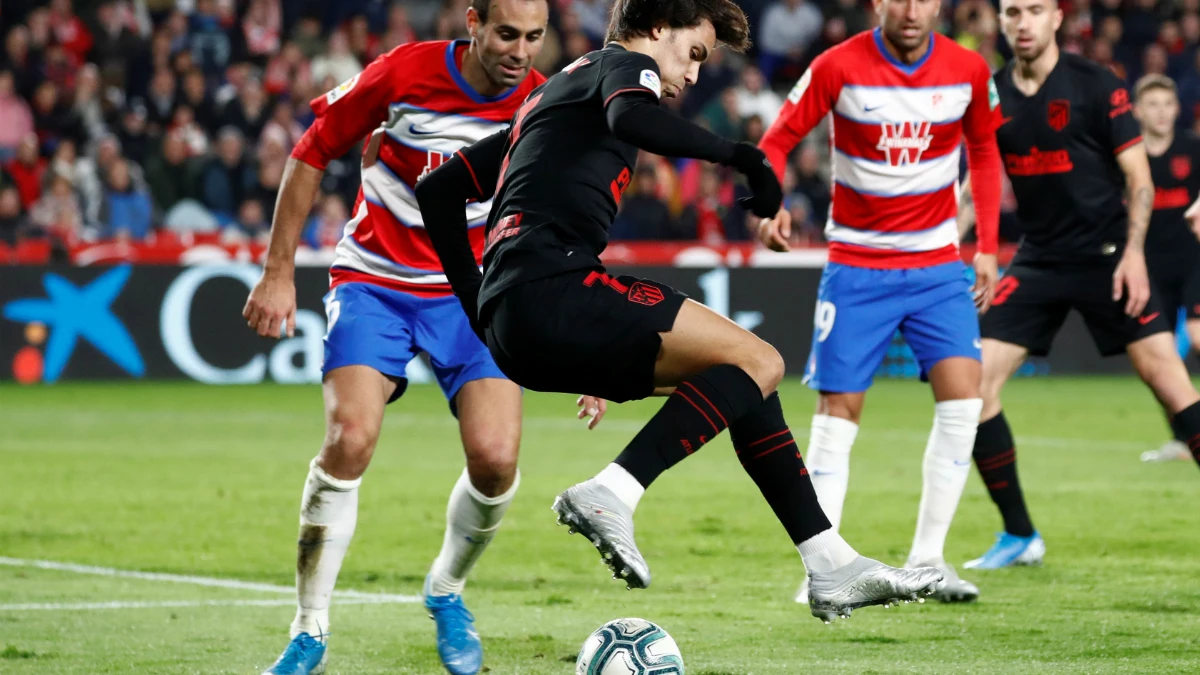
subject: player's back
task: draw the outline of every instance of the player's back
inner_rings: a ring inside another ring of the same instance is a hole
[[[1162,155],[1149,157],[1149,161],[1155,192],[1153,211],[1145,245],[1147,256],[1161,259],[1172,258],[1195,258],[1200,252],[1200,244],[1184,217],[1185,210],[1200,196],[1200,139],[1190,133],[1176,133],[1172,143]]]
[[[638,153],[637,147],[617,139],[610,131],[606,115],[606,104],[616,95],[637,90],[648,95],[660,95],[657,66],[651,57],[612,45],[582,57],[532,92],[513,120],[508,147],[494,199],[484,257],[485,279],[481,303],[516,283],[545,277],[561,272],[598,265],[622,194],[629,183]]]
[[[933,33],[927,55],[909,66],[896,60],[887,50],[879,29],[860,34],[820,56],[789,96],[783,115],[810,117],[827,109],[832,111],[832,158],[833,201],[826,233],[832,262],[870,267],[920,267],[958,260],[956,216],[961,144],[966,126],[983,129],[993,118],[988,102],[988,70],[981,58],[946,37]]]
[[[366,282],[421,295],[448,295],[451,291],[424,227],[413,190],[417,181],[459,150],[504,129],[528,93],[546,79],[533,70],[521,84],[492,98],[480,95],[463,79],[461,68],[469,43],[465,41],[436,41],[404,44],[373,61],[364,71],[312,103],[324,129],[316,143],[325,146],[324,154],[335,154],[371,134],[362,156],[362,183],[352,216],[338,245],[331,275],[332,285],[350,282]],[[486,221],[491,203],[467,204],[471,240],[477,255],[481,255]]]
[[[1025,259],[1082,260],[1111,256],[1120,249],[1126,238],[1126,210],[1123,202],[1124,178],[1115,156],[1141,140],[1140,130],[1132,114],[1132,105],[1126,86],[1106,68],[1074,54],[1064,53],[1035,95],[1027,96],[1016,88],[1012,78],[1012,63],[994,75],[1004,118],[996,136],[1018,203],[1017,218],[1024,232],[1021,254]]]

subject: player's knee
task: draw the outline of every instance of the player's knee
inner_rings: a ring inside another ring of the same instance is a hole
[[[464,435],[464,449],[466,454],[468,471],[473,485],[486,496],[495,496],[504,492],[512,483],[516,475],[519,451],[519,435],[500,429],[490,429]]]
[[[748,364],[744,367],[749,375],[758,383],[764,394],[768,395],[776,390],[785,373],[785,363],[782,357],[774,347],[762,341],[749,356]]]
[[[328,428],[325,443],[322,449],[322,465],[325,470],[338,478],[349,479],[357,478],[365,471],[372,457],[379,435],[379,429],[368,421],[349,414],[335,413]]]
[[[817,404],[817,414],[849,421],[856,425],[860,423],[864,399],[862,393],[843,393],[821,392]]]

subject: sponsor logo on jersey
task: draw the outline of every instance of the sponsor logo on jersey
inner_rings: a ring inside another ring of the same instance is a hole
[[[1056,131],[1060,132],[1069,124],[1070,118],[1070,102],[1065,99],[1056,99],[1050,101],[1048,105],[1047,120],[1050,127]]]
[[[356,74],[327,93],[326,98],[327,104],[331,105],[350,92],[356,85],[361,74]]]
[[[661,97],[661,83],[658,74],[648,68],[640,72],[639,83],[644,87],[655,93],[657,97]]]
[[[1006,170],[1010,176],[1033,176],[1050,174],[1067,173],[1074,169],[1068,150],[1041,151],[1033,147],[1028,155],[1009,153],[1004,156]]]
[[[1188,192],[1187,187],[1168,188],[1156,187],[1153,204],[1153,210],[1175,209],[1186,207],[1191,203]]]
[[[810,67],[801,77],[789,93],[787,100],[797,105],[811,83],[812,76],[812,72]]]
[[[994,79],[990,78],[988,80],[988,101],[990,109],[996,109],[1000,103],[1000,99]]]
[[[881,135],[876,148],[883,151],[886,161],[893,166],[899,166],[918,163],[924,151],[928,149],[932,141],[931,126],[930,121],[897,123],[885,122],[881,123]]]
[[[1191,157],[1186,156],[1176,156],[1171,158],[1170,163],[1170,169],[1173,176],[1178,180],[1184,180],[1190,176],[1192,169]]]
[[[1115,118],[1132,110],[1132,106],[1127,89],[1123,88],[1119,88],[1114,90],[1110,97],[1110,102],[1112,109],[1109,114],[1109,118]]]

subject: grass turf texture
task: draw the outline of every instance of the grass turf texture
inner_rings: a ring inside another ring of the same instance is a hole
[[[658,406],[655,402],[615,406],[595,432],[575,420],[572,397],[527,394],[522,487],[501,534],[479,564],[465,595],[483,637],[490,674],[571,673],[577,649],[592,630],[613,617],[640,616],[660,623],[676,637],[691,675],[826,673],[1009,673],[1190,672],[1200,667],[1195,638],[1200,622],[1199,474],[1192,464],[1142,465],[1137,453],[1161,442],[1165,427],[1148,394],[1133,378],[1018,380],[1006,390],[1007,413],[1018,438],[1021,473],[1034,518],[1049,547],[1046,567],[964,574],[982,588],[981,601],[971,606],[914,605],[857,610],[851,620],[826,627],[790,600],[803,571],[799,558],[723,437],[660,479],[638,508],[638,540],[656,579],[649,591],[629,592],[609,578],[590,545],[555,525],[549,506],[555,494],[604,466]],[[142,383],[0,388],[0,556],[285,584],[292,584],[299,496],[306,469],[324,433],[317,387],[207,388],[195,385]],[[7,674],[110,673],[259,673],[283,648],[293,608],[280,605],[0,611],[0,671]],[[374,462],[362,487],[358,531],[338,588],[414,595],[441,543],[446,495],[463,467],[456,428],[436,387],[416,387],[390,409]],[[911,540],[920,489],[922,452],[933,412],[927,388],[917,383],[890,381],[872,390],[856,451],[842,534],[863,554],[901,565]],[[334,602],[330,673],[439,673],[431,623],[416,604],[338,604]],[[0,605],[35,603],[288,601],[290,596],[0,565]],[[988,548],[1000,522],[974,471],[948,543],[947,556],[958,565]],[[781,391],[790,421],[802,438],[813,406],[813,394],[790,380]]]

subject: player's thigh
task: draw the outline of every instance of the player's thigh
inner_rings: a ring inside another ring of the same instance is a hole
[[[978,316],[963,264],[957,262],[909,272],[910,287],[905,299],[911,310],[901,323],[900,331],[912,351],[921,371],[922,378],[930,381],[936,401],[978,398],[981,378],[981,341]]]
[[[1152,286],[1150,297],[1140,316],[1132,317],[1125,314],[1125,299],[1113,300],[1111,295],[1113,270],[1107,267],[1098,267],[1073,279],[1070,289],[1073,295],[1073,304],[1083,317],[1086,326],[1102,356],[1114,356],[1124,353],[1131,344],[1158,333],[1172,333],[1171,322],[1167,315],[1168,309],[1161,304],[1161,298]]]
[[[1193,319],[1189,318],[1185,324],[1188,341],[1190,345],[1190,352],[1195,353],[1200,352],[1200,318]]]
[[[980,320],[980,332],[985,345],[988,339],[1020,347],[1030,355],[1044,356],[1049,353],[1053,340],[1066,318],[1071,306],[1062,293],[1063,277],[1052,269],[1015,264],[1008,269],[998,282],[992,305]],[[988,378],[988,366],[985,354],[984,365],[984,380]]]
[[[1028,349],[1023,346],[985,337],[982,341],[982,372],[980,390],[984,403],[981,420],[986,420],[995,416],[1000,410],[999,397],[1004,385],[1021,366],[1029,354]]]
[[[1187,369],[1178,353],[1173,333],[1163,331],[1142,338],[1128,345],[1127,350],[1131,362],[1141,378],[1153,391],[1155,395],[1169,413],[1176,413],[1195,403],[1200,397],[1190,379]]]
[[[716,365],[727,364],[738,366],[758,382],[765,396],[773,392],[783,376],[784,364],[775,348],[732,321],[701,304],[688,300],[681,307],[671,330],[661,334],[661,346],[654,369],[655,388],[677,386],[689,377]]]
[[[1183,289],[1181,303],[1184,310],[1184,316],[1189,326],[1189,336],[1192,330],[1191,326],[1200,321],[1200,259],[1194,266]],[[1193,344],[1200,348],[1200,344],[1193,340]]]
[[[804,376],[805,383],[824,394],[865,392],[872,384],[874,374],[883,360],[904,315],[903,296],[903,270],[876,270],[829,264],[824,271],[818,292],[810,353]]]

